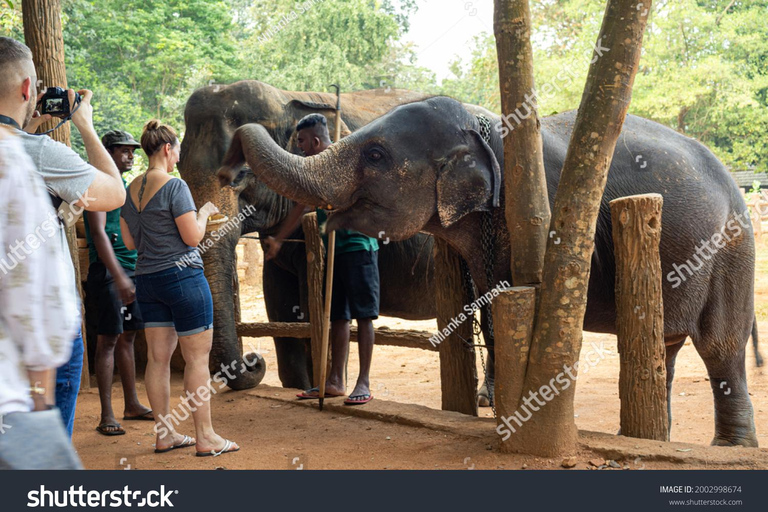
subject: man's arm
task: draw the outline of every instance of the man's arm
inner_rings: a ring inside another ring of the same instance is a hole
[[[72,121],[80,132],[90,164],[101,172],[97,173],[93,181],[85,193],[84,198],[93,198],[88,200],[79,200],[73,204],[88,211],[110,211],[121,207],[125,201],[125,189],[119,172],[113,160],[102,144],[94,128],[92,119],[93,109],[90,101],[94,93],[88,90],[80,90],[81,102],[72,117]],[[70,105],[74,105],[75,94],[73,90],[68,90]]]
[[[303,205],[297,204],[291,211],[283,223],[281,228],[276,237],[268,237],[264,243],[268,246],[268,250],[265,256],[265,260],[269,260],[277,256],[281,248],[284,239],[297,229],[301,221],[302,216],[312,209]]]
[[[117,259],[111,242],[108,235],[105,230],[106,222],[106,213],[102,212],[86,212],[87,217],[92,239],[97,251],[99,257],[115,280],[115,285],[123,304],[129,304],[135,300],[135,288],[132,281],[125,273]]]

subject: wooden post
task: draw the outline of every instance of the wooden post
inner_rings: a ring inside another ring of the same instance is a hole
[[[305,238],[307,265],[308,296],[311,348],[313,367],[313,386],[320,387],[321,364],[322,325],[323,319],[323,280],[325,261],[325,253],[317,219],[316,213],[312,212],[303,216],[302,225]]]
[[[668,441],[668,426],[662,288],[662,274],[659,251],[663,197],[658,194],[645,194],[615,199],[610,202],[616,269],[616,319],[620,367],[619,394],[621,403],[620,422],[622,436]]]
[[[463,308],[472,301],[470,290],[464,290],[464,279],[461,268],[460,257],[443,239],[435,238],[434,252],[436,280],[436,304],[438,331],[443,332],[449,325],[452,319],[458,319],[462,314],[467,318],[439,344],[442,409],[477,416],[477,376],[475,350],[467,345],[461,338],[472,339],[472,319]]]
[[[495,343],[495,368],[496,372],[495,389],[495,404],[497,412],[497,420],[501,425],[503,417],[511,417],[518,408],[520,397],[522,393],[533,329],[532,321],[535,309],[536,291],[535,287],[514,287],[499,291],[500,295],[492,301],[494,323]],[[512,452],[512,443],[503,440],[500,447],[503,452]]]
[[[22,11],[25,41],[32,53],[38,79],[43,87],[56,86],[67,88],[63,34],[61,20],[61,0],[22,0]],[[76,233],[74,225],[65,230],[71,256],[73,263],[79,295],[83,298],[82,282]],[[85,317],[84,310],[81,310],[83,321],[81,326],[84,349],[83,369],[81,375],[81,389],[90,388],[87,350]],[[53,139],[70,146],[70,127],[68,122],[50,134]],[[60,120],[55,118],[42,126],[43,130],[53,128]]]

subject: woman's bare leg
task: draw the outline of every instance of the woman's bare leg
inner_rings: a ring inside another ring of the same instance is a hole
[[[189,408],[191,409],[196,430],[198,452],[220,451],[225,446],[225,439],[214,432],[211,417],[209,383],[210,379],[209,362],[209,357],[212,344],[212,330],[208,329],[200,333],[188,336],[178,337],[185,363],[184,384],[187,392]],[[231,449],[239,448],[235,443]]]
[[[145,375],[145,382],[147,394],[155,417],[156,449],[161,450],[182,442],[183,436],[175,431],[175,427],[178,423],[178,419],[170,413],[170,365],[171,357],[176,347],[178,338],[173,327],[152,327],[145,330],[148,360]]]

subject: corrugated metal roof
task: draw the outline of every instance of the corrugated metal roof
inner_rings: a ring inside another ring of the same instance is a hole
[[[761,188],[768,187],[768,173],[757,173],[750,171],[738,171],[730,173],[739,187],[751,187],[754,181],[759,181],[761,184]]]

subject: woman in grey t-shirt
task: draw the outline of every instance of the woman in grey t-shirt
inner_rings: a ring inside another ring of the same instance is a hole
[[[198,213],[185,181],[169,176],[179,159],[179,143],[175,130],[154,119],[147,124],[141,137],[141,145],[149,159],[148,171],[129,184],[126,202],[121,211],[121,229],[126,246],[139,252],[136,270],[136,295],[144,322],[148,348],[148,361],[145,376],[147,391],[156,422],[156,454],[195,445],[199,457],[239,451],[239,445],[216,434],[211,424],[209,381],[209,356],[212,343],[213,309],[211,293],[203,272],[203,262],[196,247],[204,237],[208,218],[219,211],[212,203],[206,203]],[[186,363],[184,381],[189,400],[183,402],[174,410],[170,411],[170,361],[178,340]],[[197,439],[176,432],[173,426],[188,417],[189,411],[194,416]]]

